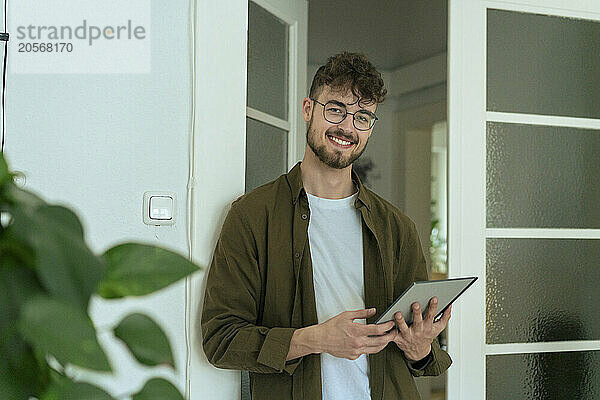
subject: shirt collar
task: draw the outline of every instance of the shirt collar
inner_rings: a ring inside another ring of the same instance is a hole
[[[302,192],[305,192],[301,176],[301,170],[300,168],[301,160],[287,173],[287,178],[293,197],[293,203],[295,204],[302,194]],[[358,186],[358,193],[357,200],[354,207],[359,208],[363,203],[367,208],[367,210],[371,211],[371,204],[370,197],[366,189],[363,185],[357,173],[353,169],[351,172],[353,182]]]

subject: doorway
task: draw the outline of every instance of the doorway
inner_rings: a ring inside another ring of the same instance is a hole
[[[392,203],[415,222],[430,269],[430,279],[442,279],[447,277],[446,256],[446,153],[447,133],[446,98],[447,0],[399,2],[395,1],[366,2],[335,0],[326,2],[309,0],[308,25],[308,58],[307,81],[309,86],[318,67],[324,64],[329,56],[344,51],[364,53],[382,74],[388,93],[384,102],[378,105],[377,112],[379,119],[363,155],[353,166],[366,186]],[[418,377],[416,381],[423,400],[446,400],[446,374],[439,377]],[[445,332],[439,339],[443,347],[447,344]]]
[[[363,52],[382,74],[389,94],[377,110],[379,119],[366,150],[354,166],[365,185],[389,201],[410,217],[416,224],[425,255],[429,262],[431,279],[447,278],[446,233],[447,222],[446,167],[447,119],[446,114],[447,2],[443,0],[428,2],[350,2],[341,0],[308,2],[308,40],[305,82],[293,94],[291,69],[298,63],[289,57],[293,44],[290,37],[290,20],[281,11],[289,7],[272,7],[279,1],[250,0],[248,12],[248,72],[246,170],[246,192],[283,174],[300,159],[304,151],[304,125],[302,120],[293,121],[294,115],[300,116],[299,103],[308,92],[315,72],[331,55],[344,51]],[[446,375],[416,379],[423,400],[441,400],[446,398]],[[446,347],[446,332],[438,340]],[[268,87],[269,97],[263,94]],[[289,143],[297,145],[294,150]]]

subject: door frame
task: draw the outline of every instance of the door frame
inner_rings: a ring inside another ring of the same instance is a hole
[[[203,351],[200,324],[200,313],[202,309],[205,286],[205,278],[223,222],[232,201],[243,194],[245,189],[246,118],[247,92],[247,52],[248,0],[231,0],[222,2],[206,1],[195,4],[195,51],[194,88],[195,116],[192,122],[195,131],[192,148],[193,156],[193,173],[189,185],[194,193],[190,202],[192,231],[190,235],[193,261],[203,267],[203,272],[194,275],[186,291],[185,308],[188,355],[190,359],[186,360],[185,383],[189,399],[240,399],[240,371],[218,369],[209,364]],[[263,6],[293,26],[289,37],[295,41],[290,55],[298,66],[290,70],[290,79],[295,75],[297,79],[290,83],[289,91],[297,90],[296,103],[290,101],[290,116],[300,114],[297,100],[306,91],[306,47],[308,8],[307,0],[258,0],[257,4]],[[304,135],[296,134],[289,148],[288,160],[295,160],[304,150]],[[300,118],[292,121],[296,133],[304,121]],[[224,109],[233,110],[227,118],[214,118],[221,115]]]

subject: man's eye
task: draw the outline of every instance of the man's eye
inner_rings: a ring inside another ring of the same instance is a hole
[[[357,119],[361,122],[368,122],[368,118],[362,115],[357,115]]]
[[[342,113],[342,110],[340,108],[330,107],[332,108],[328,108],[328,112],[337,113]]]

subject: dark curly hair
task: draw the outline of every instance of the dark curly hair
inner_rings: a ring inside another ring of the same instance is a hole
[[[318,97],[322,91],[325,85],[329,86],[333,91],[342,93],[349,90],[360,99],[366,102],[382,103],[387,93],[381,75],[367,58],[364,54],[358,53],[343,52],[328,58],[327,63],[319,68],[314,76],[310,90],[309,96],[314,99]]]

